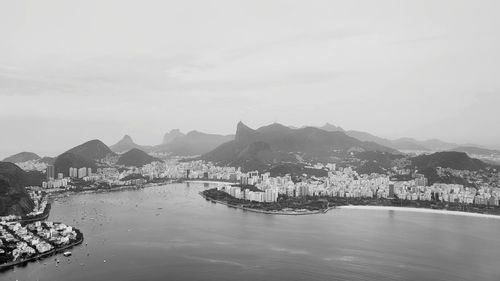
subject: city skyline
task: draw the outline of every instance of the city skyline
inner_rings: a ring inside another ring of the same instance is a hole
[[[111,145],[128,133],[138,144],[158,144],[165,132],[178,127],[183,131],[197,130],[209,133],[233,134],[238,120],[255,128],[275,122],[299,127],[303,125],[320,126],[327,122],[349,129],[364,131],[386,138],[412,137],[418,139],[434,138],[457,143],[472,143],[499,149],[500,131],[494,129],[498,120],[500,55],[496,50],[500,48],[499,21],[495,13],[500,4],[494,1],[471,2],[457,1],[399,3],[395,0],[358,3],[321,1],[310,4],[298,1],[237,3],[230,1],[176,3],[123,1],[98,2],[48,1],[6,1],[0,4],[0,35],[3,39],[0,50],[0,125],[8,136],[0,141],[0,155],[4,157],[26,150],[45,155],[54,156],[86,140],[98,138]]]

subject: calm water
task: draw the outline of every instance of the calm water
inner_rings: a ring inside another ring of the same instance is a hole
[[[62,262],[57,266],[53,258],[0,274],[0,280],[249,280],[496,280],[500,280],[500,224],[498,220],[445,215],[387,211],[336,210],[324,215],[306,216],[274,216],[246,212],[207,202],[197,194],[206,187],[202,184],[175,184],[141,190],[98,194],[78,194],[60,198],[53,204],[50,220],[66,222],[83,230],[86,243],[73,249],[73,255],[69,260],[59,255]]]

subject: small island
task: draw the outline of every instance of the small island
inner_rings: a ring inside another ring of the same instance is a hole
[[[37,260],[63,252],[83,242],[83,235],[80,230],[58,222],[39,221],[24,226],[18,222],[0,222],[0,271],[6,270],[18,265]]]

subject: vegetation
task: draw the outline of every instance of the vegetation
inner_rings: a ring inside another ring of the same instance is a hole
[[[3,160],[4,162],[19,163],[28,161],[33,160],[39,160],[40,158],[41,157],[32,152],[23,152],[16,154],[6,158]]]
[[[159,159],[149,155],[140,149],[134,148],[120,156],[117,163],[118,165],[131,166],[141,167],[141,166],[157,161],[162,161]]]

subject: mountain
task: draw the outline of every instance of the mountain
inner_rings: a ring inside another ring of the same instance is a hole
[[[461,147],[456,147],[450,150],[452,150],[452,151],[468,153],[466,154],[470,155],[491,156],[495,156],[500,157],[500,152],[499,150],[495,150],[482,148],[471,146],[459,146]]]
[[[78,155],[90,160],[99,160],[105,158],[109,156],[116,156],[116,154],[107,146],[99,140],[96,139],[86,142],[65,152]]]
[[[43,173],[37,172],[25,172],[16,165],[9,162],[0,162],[0,216],[15,214],[13,215],[24,215],[30,212],[34,205],[25,188],[25,186],[36,185],[40,186],[44,177]]]
[[[342,127],[333,125],[334,124],[327,123],[321,127],[317,127],[320,129],[331,132],[342,131],[340,132],[345,132],[345,131]]]
[[[452,173],[438,173],[437,167],[448,168],[459,170],[477,171],[492,167],[493,168],[499,168],[485,163],[480,160],[468,157],[467,153],[450,151],[446,151],[444,152],[438,152],[428,155],[421,155],[416,157],[410,158],[413,168],[417,169],[418,173],[425,175],[428,180],[430,185],[434,183],[446,183],[461,184],[465,186],[475,186],[475,183],[471,182],[462,176],[458,176]]]
[[[80,168],[84,167],[88,168],[92,168],[93,171],[96,171],[97,167],[95,161],[87,158],[83,156],[69,152],[65,152],[57,157],[54,162],[55,172],[56,176],[59,173],[63,173],[64,176],[67,177],[69,176],[69,168],[71,167],[76,168]]]
[[[25,162],[27,161],[36,160],[40,159],[40,156],[32,152],[21,152],[19,153],[8,157],[3,160],[4,162],[19,163]]]
[[[438,152],[428,155],[421,155],[411,158],[412,165],[419,169],[432,168],[442,167],[443,168],[449,168],[459,170],[464,170],[477,171],[488,167],[488,165],[480,160],[469,157],[466,153],[462,152],[447,151],[445,152]]]
[[[346,134],[357,139],[361,141],[368,141],[377,143],[385,146],[390,147],[393,145],[391,140],[383,138],[378,137],[369,133],[364,132],[360,131],[349,130],[344,132],[346,133]]]
[[[227,135],[208,134],[196,131],[192,131],[187,134],[183,136],[175,138],[168,143],[159,145],[154,147],[153,151],[157,152],[161,152],[170,153],[175,156],[191,156],[200,155],[208,152],[212,150],[221,144],[231,140],[234,138],[232,135]]]
[[[164,135],[163,141],[162,144],[167,144],[178,138],[181,138],[185,136],[184,132],[183,134],[179,129],[174,129]]]
[[[149,150],[152,148],[149,146],[142,146],[135,143],[129,135],[125,135],[122,139],[115,144],[110,147],[111,150],[116,153],[122,153],[130,150],[136,148],[136,149],[145,150]]]
[[[349,136],[342,132],[330,132],[313,127],[308,127],[297,129],[292,129],[277,123],[254,130],[239,122],[237,126],[237,131],[234,140],[225,143],[219,146],[212,151],[203,155],[202,159],[224,165],[239,166],[246,170],[253,170],[251,169],[263,170],[267,169],[273,164],[285,162],[300,162],[300,158],[306,161],[319,162],[328,162],[345,156],[352,151],[368,151],[396,152],[396,150],[376,144],[372,142],[363,142]]]
[[[139,149],[135,148],[134,148],[121,155],[120,156],[117,163],[118,165],[131,166],[141,167],[147,164],[157,161],[162,161],[159,159],[151,156]]]

